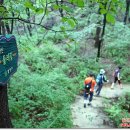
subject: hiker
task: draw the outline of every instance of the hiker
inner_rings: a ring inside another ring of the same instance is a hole
[[[103,69],[101,69],[99,74],[97,75],[96,82],[97,84],[96,88],[97,86],[96,92],[96,96],[99,96],[104,83],[105,82],[109,82],[109,80],[107,80],[105,74],[105,70]]]
[[[90,73],[88,77],[85,79],[84,84],[84,108],[86,108],[86,105],[88,96],[91,96],[89,97],[89,101],[88,105],[91,105],[91,100],[92,102],[94,88],[96,84],[95,77],[96,76],[92,73]]]
[[[118,80],[118,83],[121,89],[123,88],[122,85],[120,76],[120,72],[122,68],[120,65],[114,72],[113,74],[114,80],[114,81],[111,86],[111,89],[114,89],[114,85]]]

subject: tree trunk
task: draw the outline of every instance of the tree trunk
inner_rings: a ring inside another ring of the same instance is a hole
[[[0,128],[12,128],[13,127],[10,119],[9,110],[8,103],[7,88],[7,84],[5,85],[0,85]]]
[[[104,14],[103,25],[102,33],[101,36],[101,40],[99,40],[98,51],[97,56],[98,60],[100,58],[100,54],[101,46],[103,41],[103,37],[105,33],[106,21],[106,14]]]
[[[27,28],[30,36],[32,36],[32,26],[31,25],[27,25]],[[28,17],[28,21],[30,22],[30,12],[29,8],[26,8],[26,13]]]
[[[96,34],[94,39],[95,41],[95,47],[98,48],[100,40],[101,34],[101,27],[98,26],[96,29]],[[98,9],[98,13],[100,16],[101,13],[100,12],[101,8]],[[97,25],[98,24],[101,25],[101,21],[102,20],[98,21]]]
[[[6,32],[5,28],[4,23],[5,22],[1,21],[1,27],[2,31],[1,31],[4,36]]]
[[[101,34],[100,36],[101,32],[101,27],[97,27],[96,30],[96,35],[94,39],[95,39],[95,47],[97,48],[99,46],[100,38]]]
[[[106,21],[106,14],[104,14],[103,23],[103,27],[102,31],[101,38],[99,41],[98,46],[97,59],[96,61],[98,61],[100,57],[101,53],[100,55],[101,50],[101,46],[103,42],[103,37],[105,33]],[[105,8],[106,8],[107,4],[108,3],[104,3]],[[110,2],[110,4],[111,4],[111,3]],[[110,5],[109,4],[109,6],[110,6]]]
[[[128,15],[129,14],[129,10],[130,0],[126,0],[126,10],[124,20],[124,24],[126,24]]]
[[[12,35],[14,26],[14,22],[13,18],[11,22],[11,27],[10,32]],[[14,13],[12,11],[12,17],[14,17]]]
[[[6,29],[8,34],[11,34],[11,32],[8,22],[6,22],[5,25]]]
[[[63,0],[60,0],[60,6],[61,8],[59,8],[59,12],[62,18],[64,16],[63,13],[63,9],[62,9],[63,4]],[[59,1],[57,0],[56,1],[57,6],[59,6]]]

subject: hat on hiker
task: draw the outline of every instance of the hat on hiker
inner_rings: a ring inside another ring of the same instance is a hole
[[[103,70],[102,68],[100,71],[100,74],[104,74],[105,72],[104,68]]]

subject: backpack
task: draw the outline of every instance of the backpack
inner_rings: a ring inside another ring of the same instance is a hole
[[[119,69],[116,69],[114,73],[113,74],[114,77],[117,77],[118,72],[119,74]]]
[[[103,76],[99,74],[98,74],[96,79],[96,83],[99,84],[103,83]]]
[[[91,83],[92,85],[92,80],[87,84],[86,83],[84,89],[85,87],[85,92],[88,93],[90,93]]]

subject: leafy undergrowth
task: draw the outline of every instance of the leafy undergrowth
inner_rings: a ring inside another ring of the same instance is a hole
[[[122,69],[121,76],[123,81],[126,82],[130,82],[130,66],[129,62],[130,54],[129,48],[130,50],[130,42],[129,44],[130,36],[130,32],[129,27],[124,25],[124,24],[120,22],[116,22],[116,24],[112,27],[108,26],[105,37],[105,46],[103,55],[108,58],[110,58],[118,67],[118,65],[123,67]],[[124,32],[123,34],[121,33]]]
[[[14,128],[72,128],[70,105],[73,101],[76,95],[82,87],[83,81],[86,76],[86,74],[92,70],[96,75],[99,72],[100,68],[105,68],[109,67],[109,64],[100,64],[95,61],[95,57],[90,57],[89,53],[87,53],[87,56],[81,57],[81,51],[83,52],[87,50],[92,51],[87,44],[86,37],[88,38],[91,33],[95,32],[96,28],[95,24],[96,22],[96,18],[94,14],[90,13],[90,11],[82,10],[85,11],[81,13],[91,15],[86,19],[85,15],[81,17],[78,16],[80,21],[78,29],[78,32],[68,33],[70,39],[68,40],[64,35],[57,33],[57,34],[54,40],[54,34],[49,33],[42,41],[43,33],[38,33],[38,36],[42,39],[38,39],[41,41],[39,45],[36,45],[38,40],[34,34],[29,40],[23,36],[20,37],[21,41],[19,45],[19,61],[19,65],[17,73],[13,76],[10,83],[9,92],[9,101],[11,117],[13,124]],[[114,31],[112,27],[107,26],[106,34],[104,42],[105,43],[104,50],[102,50],[104,58],[113,60],[115,64],[119,64],[127,67],[123,67],[122,75],[122,79],[126,81],[126,82],[130,81],[130,68],[128,63],[129,55],[129,44],[130,36],[129,28],[125,28],[121,23],[115,24]],[[113,105],[111,118],[113,116],[112,120],[118,120],[116,117],[122,109],[119,105],[115,105]],[[90,27],[85,25],[89,25],[86,21],[90,19],[94,22],[90,24]],[[121,34],[121,32],[126,32],[121,36],[116,34]],[[86,43],[86,49],[82,43]],[[60,47],[63,43],[67,44]],[[123,109],[124,114],[127,110]],[[75,40],[79,41],[74,43],[74,39]],[[114,112],[118,114],[113,115]],[[117,106],[120,108],[117,110]],[[81,43],[81,45],[77,43]],[[92,19],[95,18],[95,20]],[[125,39],[126,40],[120,40]]]
[[[117,99],[112,100],[114,101],[110,101],[111,103],[111,105],[108,105],[110,106],[105,108],[105,112],[107,113],[110,118],[111,119],[113,120],[117,128],[121,128],[122,127],[121,124],[123,123],[123,119],[125,119],[125,120],[130,118],[130,93],[127,93],[121,97]],[[129,122],[124,122],[127,123]]]
[[[84,59],[79,56],[75,56],[75,52],[68,52],[57,47],[53,44],[45,44],[39,48],[34,45],[30,45],[29,50],[24,52],[20,50],[20,58],[18,70],[14,75],[11,80],[9,90],[9,101],[11,117],[14,128],[71,128],[72,126],[71,116],[70,105],[73,101],[75,96],[79,91],[82,87],[83,81],[85,77],[87,72],[89,72],[92,68],[96,73],[99,69],[100,65],[94,66],[97,64],[94,59],[88,60]],[[91,64],[94,62],[95,64]]]

